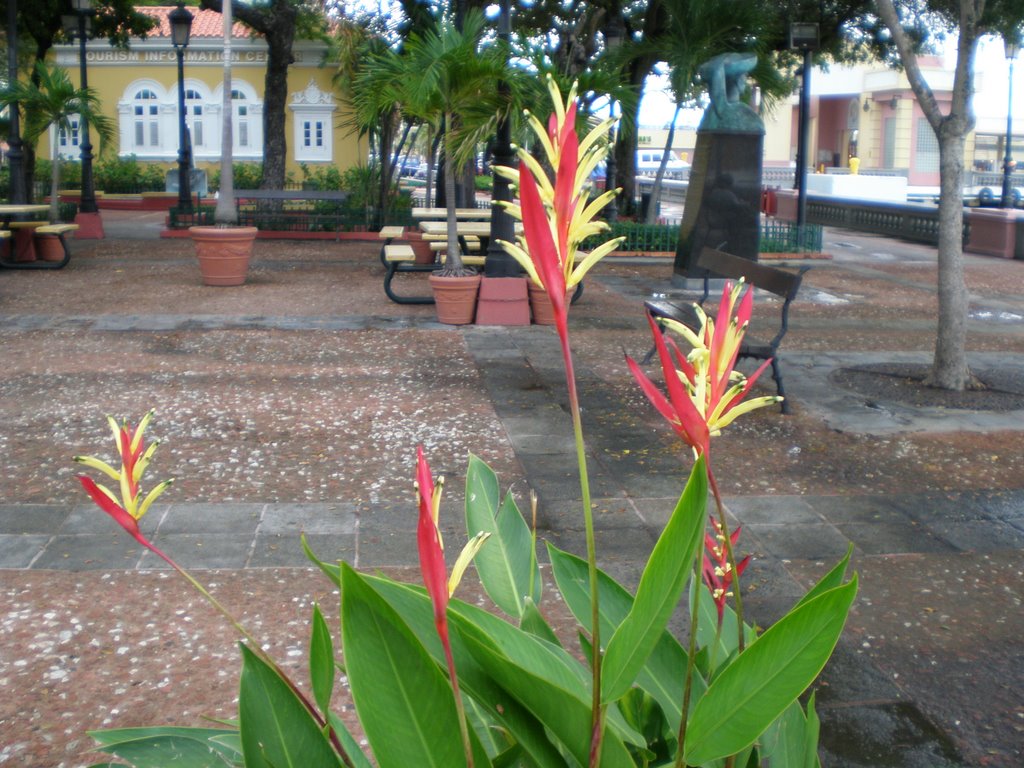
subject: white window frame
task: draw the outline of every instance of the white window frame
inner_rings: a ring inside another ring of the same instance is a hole
[[[293,139],[291,143],[295,161],[310,163],[333,163],[333,116],[337,108],[332,93],[322,91],[312,77],[304,90],[293,94],[289,107],[293,114]]]

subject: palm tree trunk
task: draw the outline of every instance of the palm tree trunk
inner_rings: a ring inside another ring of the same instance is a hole
[[[662,154],[661,160],[652,188],[646,214],[645,223],[651,225],[655,224],[657,219],[657,212],[659,204],[663,181],[671,148],[674,139],[675,125],[682,107],[677,105],[667,137],[665,149]]]
[[[222,137],[221,142],[220,185],[219,194],[215,211],[215,223],[225,225],[237,224],[238,218],[234,197],[233,160],[233,135],[232,124],[233,120],[231,48],[233,20],[231,0],[224,0],[222,6],[224,46],[223,51]]]
[[[59,221],[59,197],[60,175],[60,157],[57,145],[58,143],[55,139],[51,169],[51,187],[49,217],[51,223]]]
[[[453,142],[450,131],[446,131],[445,135],[444,170],[444,179],[446,195],[447,233],[447,262],[444,267],[444,273],[460,274],[463,268],[457,230],[455,183],[455,165],[452,158]],[[451,126],[452,114],[446,114],[446,125]]]

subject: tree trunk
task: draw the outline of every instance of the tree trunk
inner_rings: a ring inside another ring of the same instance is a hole
[[[663,181],[674,137],[675,125],[682,107],[677,105],[667,137],[665,149],[662,154],[661,161],[651,191],[644,223],[650,225],[657,224],[657,212],[660,199]]]
[[[233,155],[233,120],[231,47],[232,41],[232,9],[231,0],[223,0],[223,35],[224,39],[223,62],[222,126],[220,170],[220,184],[214,218],[216,224],[225,225],[233,225],[238,223],[237,209],[234,198]]]
[[[49,215],[50,222],[54,223],[59,221],[59,197],[60,175],[60,158],[57,146],[58,142],[54,140],[54,145],[51,172],[51,187]]]
[[[892,0],[874,0],[878,13],[890,33],[897,48],[912,90],[939,143],[940,163],[939,239],[938,250],[938,317],[935,352],[931,372],[925,382],[933,386],[960,391],[975,383],[967,364],[966,343],[966,322],[968,299],[963,266],[963,167],[965,138],[973,126],[973,116],[969,107],[973,86],[974,60],[977,48],[980,17],[984,4],[969,0],[959,0],[959,34],[957,40],[957,55],[949,114],[943,114],[931,88],[925,79],[909,40],[901,25]]]
[[[954,390],[964,390],[972,381],[966,354],[966,320],[969,302],[964,276],[963,251],[963,174],[965,134],[957,130],[956,121],[946,120],[939,133],[940,169],[939,233],[938,254],[938,320],[935,350],[931,373],[925,382],[933,386]]]
[[[444,182],[446,194],[447,261],[442,270],[443,274],[463,275],[463,268],[457,230],[455,186],[455,165],[451,160],[452,156],[453,144],[450,131],[445,131],[444,172]],[[446,125],[451,125],[451,113],[446,116]]]
[[[285,127],[287,95],[287,72],[292,59],[292,44],[294,40],[294,12],[290,24],[280,19],[273,32],[267,35],[268,55],[265,85],[263,122],[264,126],[264,165],[261,189],[284,189],[286,178],[287,143],[285,137]]]

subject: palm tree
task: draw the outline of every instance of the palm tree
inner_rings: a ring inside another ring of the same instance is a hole
[[[493,133],[499,118],[510,112],[520,85],[518,70],[508,69],[506,51],[499,46],[482,47],[485,25],[484,15],[475,10],[466,14],[461,29],[448,19],[439,20],[435,27],[409,37],[402,55],[390,63],[395,79],[392,84],[394,97],[407,116],[422,121],[435,134],[444,127],[443,144],[448,243],[447,262],[441,274],[452,275],[465,274],[458,245],[456,216],[455,171],[473,157],[477,146]],[[509,85],[507,96],[496,85],[502,80]]]
[[[61,132],[70,135],[73,128],[72,118],[77,116],[97,131],[100,139],[100,154],[115,134],[114,122],[100,112],[100,102],[95,90],[75,88],[66,70],[58,66],[49,67],[45,62],[38,62],[35,68],[35,82],[17,82],[0,92],[0,106],[8,107],[14,103],[18,104],[24,115],[23,139],[33,146],[51,126],[55,126],[58,137]],[[52,171],[51,194],[49,218],[52,222],[58,219],[58,195],[60,176],[60,157],[57,140],[52,141]]]

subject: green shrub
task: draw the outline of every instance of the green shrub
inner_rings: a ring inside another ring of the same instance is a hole
[[[258,189],[262,183],[263,173],[263,164],[258,162],[238,162],[232,164],[234,189]],[[220,171],[219,166],[211,175],[208,191],[212,194],[220,189]]]
[[[157,164],[146,162],[139,162],[135,155],[126,157],[100,161],[94,165],[94,185],[96,189],[113,194],[137,194],[143,192],[165,191],[165,169]]]

